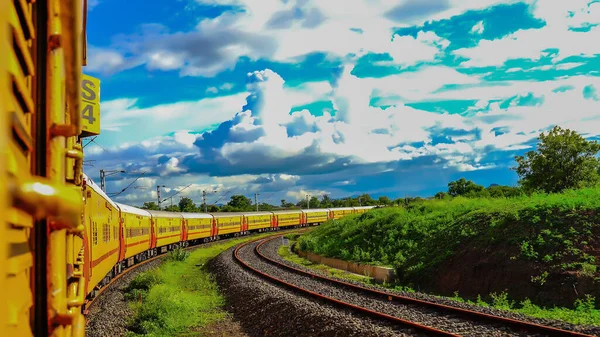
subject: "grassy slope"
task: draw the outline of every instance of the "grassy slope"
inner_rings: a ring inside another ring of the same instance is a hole
[[[527,269],[529,281],[543,287],[547,280],[556,275],[570,275],[584,281],[599,284],[600,276],[598,269],[600,250],[600,189],[586,189],[553,195],[538,195],[513,199],[470,199],[434,200],[412,205],[409,209],[397,208],[378,209],[359,215],[327,223],[299,239],[300,248],[322,255],[360,262],[394,266],[402,284],[416,288],[430,280],[433,275],[458,253],[471,252],[482,255],[500,252],[508,264],[522,262],[534,267]]]
[[[204,267],[208,261],[229,248],[242,242],[266,235],[258,235],[250,237],[214,244],[210,247],[200,248],[188,254],[172,252],[165,263],[161,264],[159,268],[138,274],[125,292],[135,313],[130,322],[130,329],[136,332],[131,332],[127,336],[143,336],[147,337],[170,336],[181,336],[189,332],[218,321],[226,317],[227,313],[220,308],[224,303],[217,286],[213,281],[209,273]]]

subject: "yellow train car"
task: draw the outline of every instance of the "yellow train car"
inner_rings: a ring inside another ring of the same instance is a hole
[[[243,213],[211,213],[215,220],[217,229],[217,235],[219,236],[235,234],[237,235],[245,230],[244,217]]]
[[[129,267],[138,262],[144,260],[150,256],[146,256],[151,244],[151,215],[148,211],[131,206],[118,203],[116,204],[120,211],[119,218],[123,229],[125,245],[124,246],[124,256],[121,257],[126,261],[126,266]]]
[[[339,208],[331,209],[331,218],[334,219],[339,219],[343,217],[354,213],[355,212],[354,208],[350,207],[346,207],[344,208]]]
[[[274,211],[273,213],[276,219],[276,226],[281,228],[282,227],[298,226],[302,224],[303,214],[300,210],[295,211]]]
[[[196,240],[201,240],[205,242],[211,241],[217,234],[217,229],[214,223],[214,218],[211,214],[199,213],[182,213],[185,223],[187,230],[187,240],[191,241]]]
[[[247,226],[246,230],[251,231],[258,231],[260,232],[267,231],[274,227],[273,220],[274,216],[272,212],[253,212],[251,213],[244,213],[245,221]]]
[[[183,222],[183,218],[180,213],[148,210],[152,217],[152,225],[156,234],[156,247],[160,248],[160,252],[165,252],[170,249],[174,245],[180,242],[182,234]]]
[[[370,210],[371,209],[375,208],[375,206],[359,206],[357,207],[353,207],[354,209],[354,213],[360,213],[358,214],[364,213]]]
[[[306,210],[302,210],[303,215],[304,219],[303,224],[319,224],[324,222],[328,220],[329,216],[329,210],[327,209],[308,209]]]
[[[88,275],[87,279],[89,285],[96,286],[102,286],[106,284],[112,276],[113,268],[119,260],[120,241],[119,228],[119,210],[116,204],[103,192],[99,186],[87,177],[84,189],[84,203],[85,241],[84,245],[87,251],[85,258]],[[88,289],[93,295],[97,289]]]

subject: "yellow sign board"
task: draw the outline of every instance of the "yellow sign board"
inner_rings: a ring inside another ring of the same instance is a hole
[[[100,80],[85,74],[82,74],[81,91],[81,99],[80,104],[82,123],[82,137],[85,137],[100,134]]]

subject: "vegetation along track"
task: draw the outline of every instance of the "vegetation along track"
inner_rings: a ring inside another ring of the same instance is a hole
[[[592,336],[582,333],[491,315],[484,313],[406,297],[360,286],[288,266],[267,255],[277,256],[278,243],[274,241],[282,236],[263,239],[254,240],[240,245],[234,250],[234,258],[246,268],[275,283],[292,289],[303,294],[315,297],[336,305],[349,308],[368,315],[409,328],[420,334],[446,336]]]

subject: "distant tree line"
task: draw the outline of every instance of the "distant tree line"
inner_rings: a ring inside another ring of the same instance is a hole
[[[536,151],[529,151],[523,156],[515,156],[517,166],[512,168],[519,176],[518,186],[503,186],[495,184],[485,187],[463,178],[448,183],[447,191],[440,191],[432,198],[443,199],[456,197],[479,198],[512,198],[537,192],[548,193],[558,193],[568,189],[575,189],[600,185],[600,160],[598,156],[600,145],[597,141],[589,141],[574,131],[556,126],[546,134],[542,132],[538,138],[538,145]],[[357,197],[333,199],[324,194],[319,200],[315,195],[308,200],[304,199],[295,204],[282,199],[280,205],[276,206],[260,202],[257,208],[261,211],[308,208],[329,208],[379,205],[383,206],[396,205],[408,205],[425,199],[420,197],[391,199],[384,195],[375,200],[368,194],[363,194]],[[220,207],[216,205],[195,205],[192,199],[186,197],[182,198],[177,205],[168,206],[163,210],[181,212],[203,212],[205,208],[209,212],[224,212],[255,211],[256,207],[251,200],[243,195],[233,195],[228,203]],[[158,205],[154,202],[147,202],[140,208],[152,210],[159,210]]]

